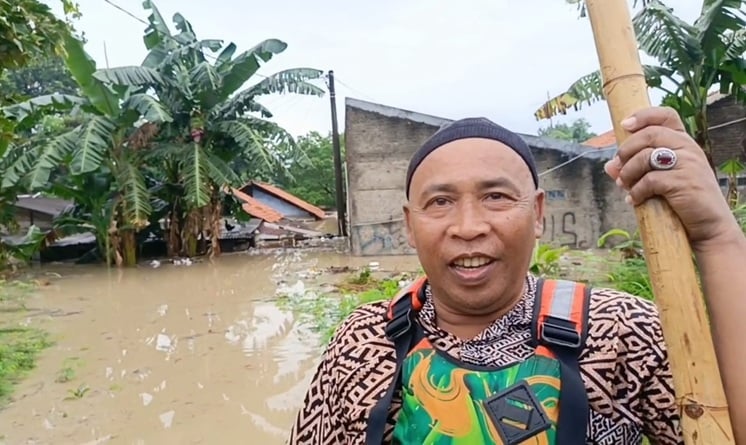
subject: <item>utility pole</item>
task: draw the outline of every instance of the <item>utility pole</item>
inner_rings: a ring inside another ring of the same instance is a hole
[[[332,136],[335,176],[336,201],[338,225],[338,235],[347,237],[346,222],[346,206],[343,185],[343,176],[340,144],[337,119],[334,74],[333,70],[329,70],[328,75],[328,87],[330,95],[332,130]]]

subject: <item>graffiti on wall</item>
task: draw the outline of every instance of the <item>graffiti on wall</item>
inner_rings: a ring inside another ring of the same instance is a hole
[[[356,254],[365,256],[374,255],[403,255],[415,253],[409,245],[407,239],[406,229],[402,221],[393,221],[390,222],[374,224],[353,226],[352,233],[353,248]]]
[[[581,228],[577,227],[578,219],[574,211],[563,211],[544,215],[543,234],[542,238],[544,242],[556,243],[563,246],[567,246],[573,248],[589,248],[588,242],[582,234],[591,228]]]

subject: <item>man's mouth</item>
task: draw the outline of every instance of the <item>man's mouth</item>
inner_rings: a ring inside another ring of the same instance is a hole
[[[459,258],[455,260],[451,263],[453,267],[465,269],[477,269],[485,266],[490,264],[495,261],[489,257],[481,256],[475,256],[477,257]]]

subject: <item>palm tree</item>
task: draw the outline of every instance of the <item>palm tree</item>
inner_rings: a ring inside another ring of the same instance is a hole
[[[62,95],[45,95],[3,109],[5,115],[15,120],[17,130],[35,125],[39,115],[50,109],[57,110],[80,111],[84,113],[81,124],[70,130],[51,138],[33,139],[26,144],[15,146],[4,171],[3,184],[23,183],[30,192],[49,188],[51,175],[60,169],[66,174],[77,176],[103,171],[112,176],[114,191],[109,232],[115,260],[118,265],[132,266],[136,261],[135,233],[149,224],[149,217],[152,210],[150,194],[143,174],[143,148],[154,135],[158,124],[172,122],[172,117],[156,98],[146,93],[148,89],[162,82],[159,73],[151,68],[131,66],[97,70],[95,61],[85,52],[82,41],[71,36],[65,40],[66,63],[82,92],[82,96]]]
[[[257,72],[261,65],[286,49],[287,45],[278,39],[268,39],[249,49],[236,55],[236,44],[213,39],[198,40],[190,22],[177,12],[173,20],[179,33],[172,34],[153,1],[145,0],[144,7],[150,10],[149,25],[145,32],[144,41],[149,52],[142,65],[157,72],[164,82],[154,86],[157,95],[173,117],[173,121],[162,127],[159,137],[160,145],[157,156],[161,161],[159,167],[161,180],[170,186],[164,189],[181,193],[166,199],[171,206],[167,219],[169,254],[178,252],[191,256],[197,252],[197,238],[210,239],[211,255],[219,254],[218,238],[222,222],[222,193],[230,186],[238,186],[240,173],[232,169],[232,160],[242,158],[258,159],[267,164],[277,165],[274,147],[293,141],[292,137],[278,125],[268,120],[273,114],[256,100],[260,96],[277,93],[290,93],[321,96],[324,90],[308,81],[322,77],[323,71],[309,68],[287,69],[265,77],[242,89],[252,78],[260,77]],[[218,55],[213,57],[206,49]]]
[[[744,88],[746,84],[746,21],[744,17],[744,7],[746,0],[703,0],[701,14],[691,25],[673,14],[673,10],[658,0],[648,0],[632,19],[641,51],[658,61],[658,66],[648,65],[643,66],[648,85],[665,93],[662,103],[676,109],[684,121],[687,128],[701,146],[714,170],[711,141],[709,137],[707,113],[707,97],[713,87],[717,85],[720,93],[731,95],[738,100],[746,99]],[[597,71],[580,78],[563,93],[551,99],[540,107],[535,114],[536,119],[546,119],[559,113],[565,114],[569,108],[579,109],[583,102],[590,103],[603,99],[601,73]],[[567,0],[574,4],[580,0]]]

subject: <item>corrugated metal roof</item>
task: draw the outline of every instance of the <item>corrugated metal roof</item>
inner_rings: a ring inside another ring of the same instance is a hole
[[[57,216],[68,207],[73,205],[73,202],[57,198],[44,197],[38,196],[22,196],[17,199],[14,205],[16,208],[24,209],[46,214],[52,216]]]
[[[225,223],[221,226],[221,230],[220,239],[248,239],[253,237],[255,233],[264,223],[264,221],[258,218],[253,218],[245,223],[240,223],[236,221],[232,221],[224,220]],[[227,227],[230,223],[230,229]]]

